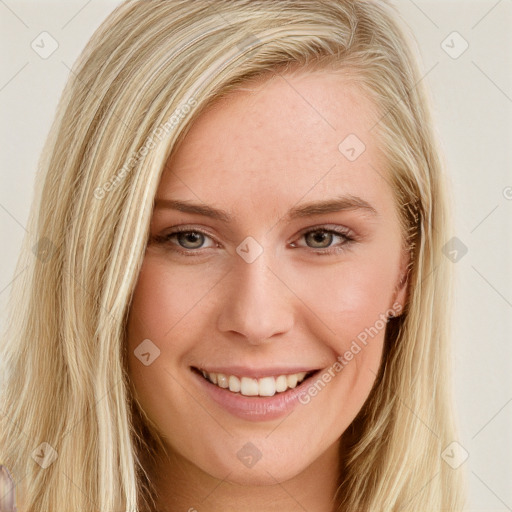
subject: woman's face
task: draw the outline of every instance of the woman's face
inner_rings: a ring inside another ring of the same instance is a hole
[[[134,295],[128,324],[129,370],[138,400],[175,456],[214,477],[241,483],[273,483],[294,477],[324,457],[337,458],[340,438],[362,407],[377,376],[382,354],[386,318],[393,310],[396,317],[405,303],[405,284],[400,284],[407,264],[393,195],[385,176],[384,161],[372,128],[378,120],[378,112],[357,87],[329,71],[278,76],[255,84],[251,89],[231,93],[199,117],[164,171],[157,193],[151,228],[151,236]]]

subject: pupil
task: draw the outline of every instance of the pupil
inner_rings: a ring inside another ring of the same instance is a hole
[[[188,248],[196,248],[201,247],[204,241],[204,237],[201,233],[195,232],[186,232],[178,234],[178,241],[183,247]]]
[[[316,231],[307,235],[307,242],[310,246],[323,248],[327,247],[331,244],[333,235],[324,231]]]

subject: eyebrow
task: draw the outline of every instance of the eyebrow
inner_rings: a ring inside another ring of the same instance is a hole
[[[311,202],[291,208],[283,218],[288,221],[309,216],[331,213],[334,213],[342,211],[361,210],[372,215],[378,215],[376,209],[360,197],[351,195],[347,195],[330,199]],[[232,217],[225,211],[203,204],[195,203],[188,201],[182,201],[157,198],[155,201],[155,209],[171,209],[187,213],[198,214],[228,223],[232,222]]]

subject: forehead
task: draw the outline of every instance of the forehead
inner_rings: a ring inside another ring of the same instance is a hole
[[[264,194],[267,202],[271,201],[296,203],[306,193],[308,200],[322,198],[335,188],[340,193],[360,193],[364,190],[369,198],[383,188],[383,157],[372,129],[378,120],[378,109],[363,93],[357,84],[346,79],[339,73],[322,71],[275,75],[270,79],[252,82],[214,102],[196,120],[177,151],[167,163],[157,196],[178,196],[182,199],[199,200],[211,203],[236,203],[243,200],[258,203],[258,194]]]

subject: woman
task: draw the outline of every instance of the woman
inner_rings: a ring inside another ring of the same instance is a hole
[[[393,9],[384,1],[231,1],[137,0],[121,4],[94,34],[71,75],[41,161],[40,189],[31,214],[31,226],[19,264],[30,269],[14,285],[11,319],[3,350],[10,372],[2,402],[0,458],[15,480],[20,511],[231,510],[391,511],[460,510],[463,502],[461,475],[442,461],[441,453],[455,438],[448,370],[449,267],[441,253],[448,227],[443,174],[416,57]]]

